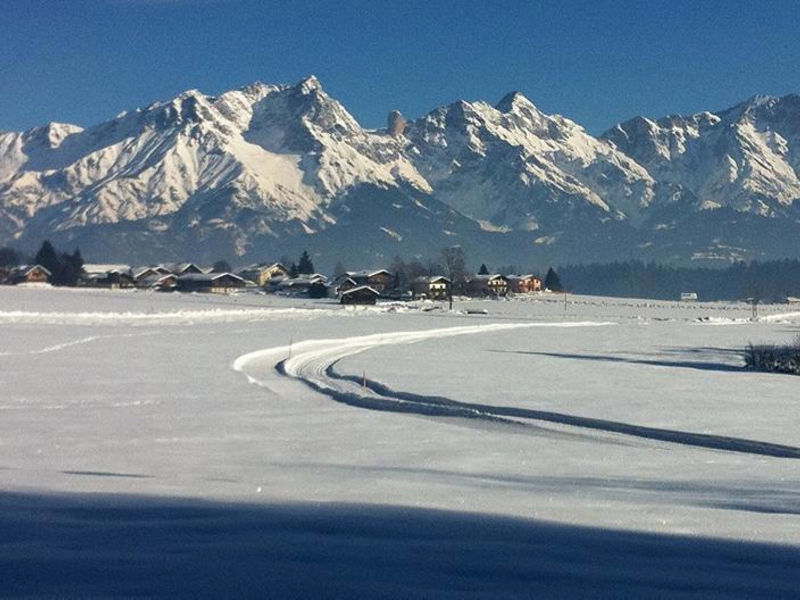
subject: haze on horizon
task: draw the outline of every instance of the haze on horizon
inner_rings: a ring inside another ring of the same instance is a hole
[[[794,29],[800,9],[795,2],[771,1],[756,12],[748,2],[655,2],[646,4],[563,2],[473,2],[466,6],[405,0],[376,8],[371,2],[322,3],[305,0],[289,3],[260,2],[251,0],[42,0],[8,3],[1,9],[0,42],[0,130],[21,130],[53,121],[89,126],[122,111],[172,97],[189,88],[215,94],[253,82],[292,83],[313,72],[365,127],[382,127],[388,110],[396,108],[412,119],[455,99],[497,101],[508,91],[519,90],[546,112],[563,114],[597,134],[616,123],[639,114],[653,117],[723,109],[756,94],[780,95],[800,91],[800,75],[794,67],[800,58],[800,43]]]

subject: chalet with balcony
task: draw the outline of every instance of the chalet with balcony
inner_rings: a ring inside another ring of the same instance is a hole
[[[395,285],[395,278],[393,273],[384,269],[372,270],[350,271],[346,272],[346,276],[355,282],[357,286],[367,286],[376,291],[381,295],[385,294],[389,290],[393,289]]]
[[[412,298],[423,298],[435,300],[443,300],[449,298],[451,291],[452,283],[449,278],[442,276],[424,276],[413,279],[411,283]]]
[[[247,280],[254,282],[257,286],[262,287],[266,286],[270,281],[282,278],[286,278],[290,275],[288,269],[280,263],[275,263],[267,264],[263,263],[251,265],[243,269],[239,272],[239,276]]]
[[[499,297],[506,296],[508,292],[508,281],[505,276],[499,274],[483,275],[473,275],[468,282],[468,288],[470,295],[477,296],[482,296]]]

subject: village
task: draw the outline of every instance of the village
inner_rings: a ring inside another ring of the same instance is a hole
[[[489,273],[484,266],[478,274],[464,274],[457,278],[438,274],[414,276],[410,278],[386,269],[347,270],[330,277],[317,272],[299,273],[279,262],[268,262],[253,264],[237,271],[221,271],[190,262],[134,267],[124,264],[83,264],[74,283],[76,287],[115,289],[135,289],[159,292],[185,292],[226,294],[253,291],[300,297],[337,299],[341,304],[374,304],[379,299],[404,300],[447,300],[455,294],[472,297],[500,297],[544,291],[543,282],[538,276],[531,274],[509,274]],[[54,275],[49,268],[39,264],[0,268],[0,284],[10,285],[29,284],[50,284]]]

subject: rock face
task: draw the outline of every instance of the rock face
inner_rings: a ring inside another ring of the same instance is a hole
[[[785,214],[800,194],[800,96],[790,95],[780,98],[758,96],[718,114],[705,112],[687,117],[673,116],[654,121],[639,117],[616,126],[602,136],[644,166],[657,180],[688,190],[697,209],[731,208],[737,211],[769,216]]]
[[[401,113],[397,110],[393,110],[388,113],[387,124],[388,131],[392,136],[397,137],[403,134],[407,124]]]
[[[439,108],[408,124],[396,110],[389,114],[387,130],[366,130],[311,76],[292,86],[255,84],[214,97],[190,90],[171,100],[128,112],[88,129],[54,123],[21,133],[0,133],[0,243],[34,250],[45,237],[62,244],[80,245],[85,254],[104,260],[141,261],[276,256],[308,248],[317,251],[316,263],[344,261],[378,265],[392,256],[431,253],[446,245],[460,244],[481,260],[537,266],[544,262],[628,259],[632,257],[676,261],[711,261],[799,254],[791,241],[799,232],[796,200],[800,195],[800,96],[757,97],[725,111],[654,120],[638,117],[616,126],[597,139],[565,117],[545,114],[519,92],[510,93],[496,105],[461,101]]]

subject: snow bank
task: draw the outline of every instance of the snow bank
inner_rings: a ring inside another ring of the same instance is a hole
[[[335,314],[345,315],[344,310],[287,308],[285,309],[239,309],[181,310],[170,312],[139,313],[135,312],[48,312],[0,311],[0,324],[90,325],[133,325],[137,324],[150,325],[173,325],[197,323],[209,323],[246,322],[276,319],[308,319]]]

